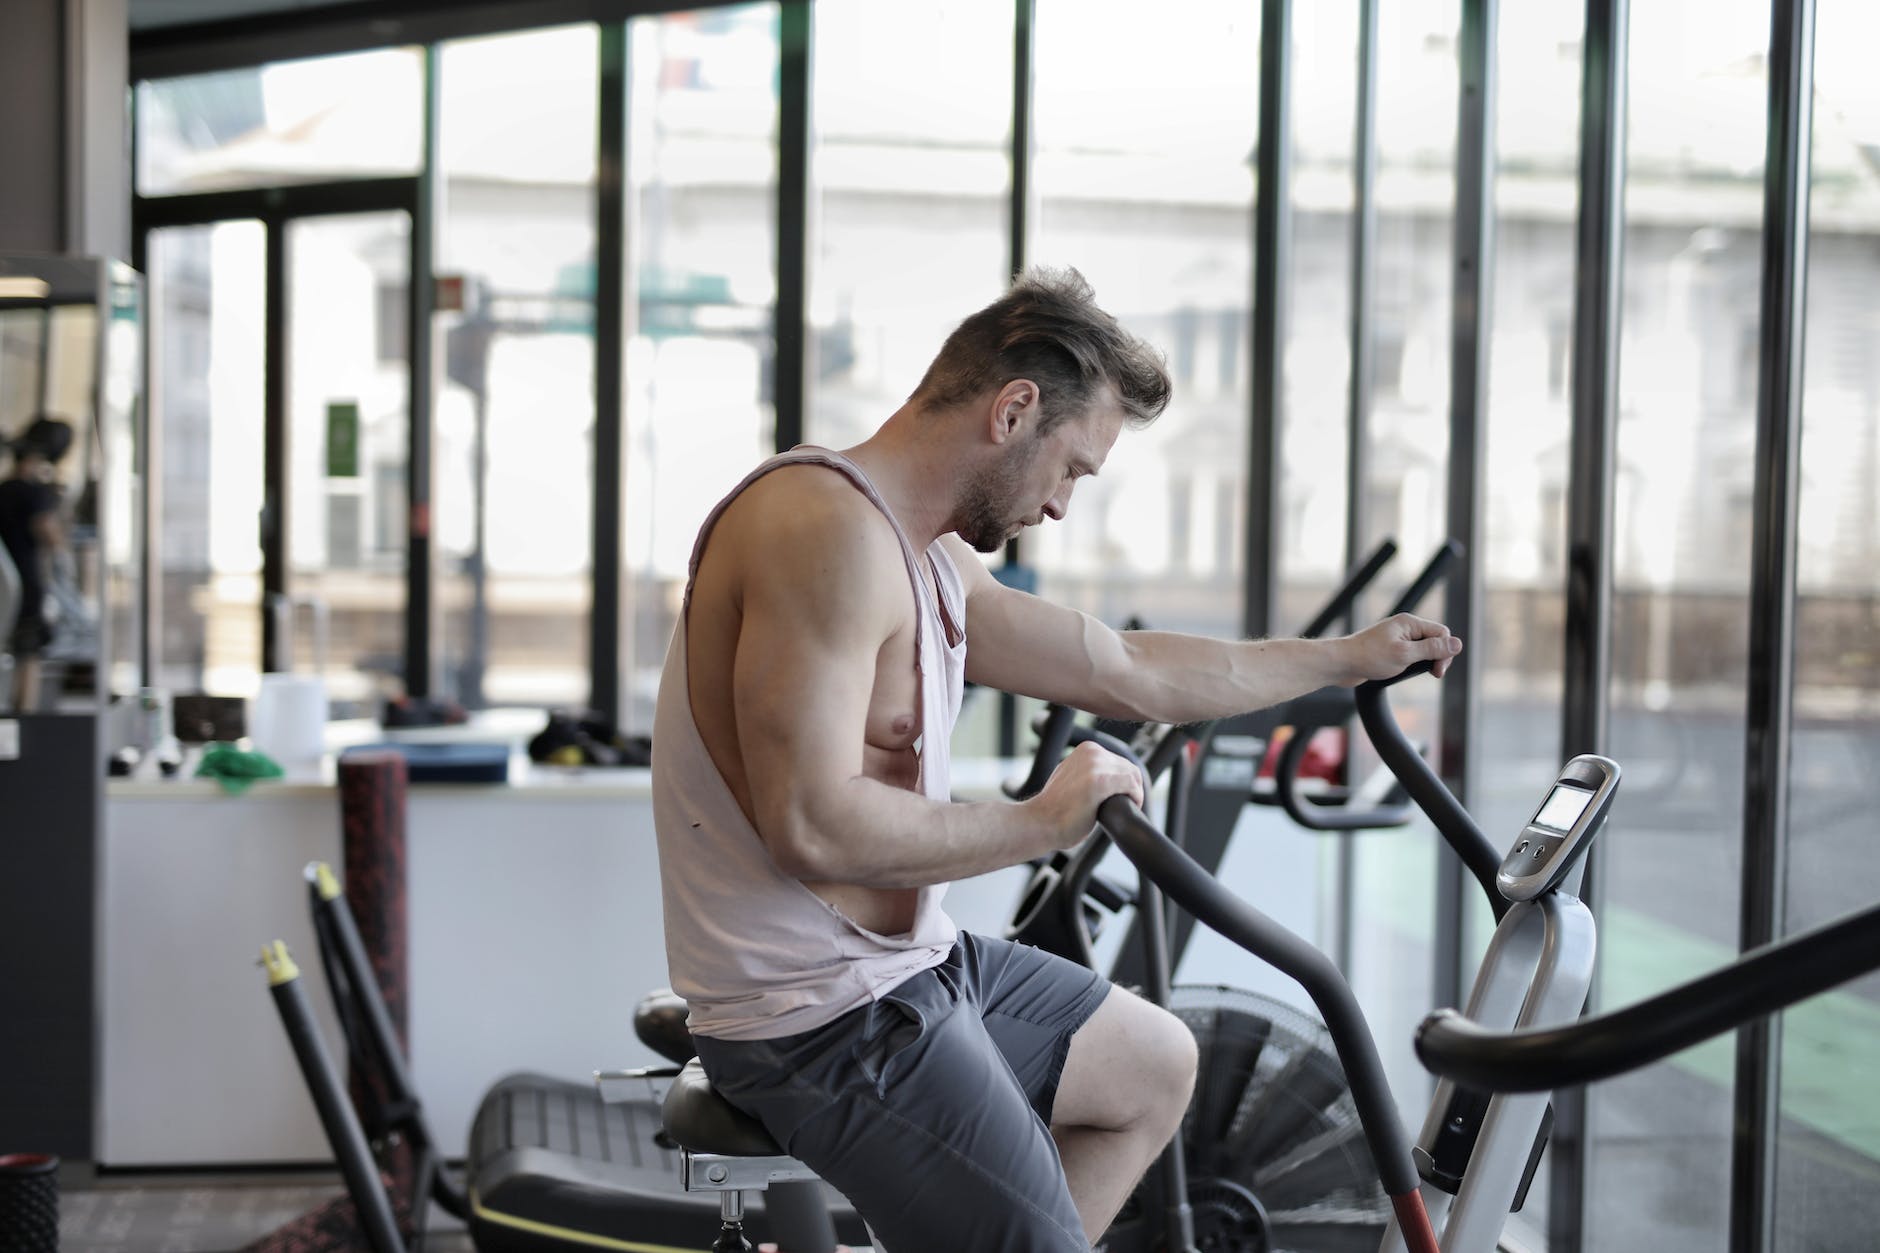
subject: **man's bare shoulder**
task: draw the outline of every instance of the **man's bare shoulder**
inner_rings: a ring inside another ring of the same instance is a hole
[[[813,590],[848,597],[868,594],[881,586],[883,569],[899,569],[903,564],[896,538],[886,518],[841,472],[824,466],[810,464],[779,467],[753,483],[727,508],[712,537],[706,560],[717,558],[737,571],[740,584],[767,584],[779,579],[808,584]]]

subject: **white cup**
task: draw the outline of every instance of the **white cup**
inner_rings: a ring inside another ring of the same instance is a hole
[[[270,757],[285,768],[318,764],[324,753],[328,706],[323,680],[317,676],[271,673],[261,676],[260,688],[250,708],[248,731],[254,748]]]

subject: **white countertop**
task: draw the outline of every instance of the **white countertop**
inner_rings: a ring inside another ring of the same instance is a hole
[[[230,798],[330,793],[336,788],[338,755],[346,749],[369,744],[429,743],[506,744],[512,752],[507,783],[423,783],[412,785],[420,794],[461,793],[548,793],[575,798],[650,798],[650,770],[643,767],[563,767],[535,763],[526,756],[526,742],[543,726],[543,713],[529,710],[499,710],[479,715],[464,725],[416,729],[384,729],[369,718],[328,723],[328,752],[320,762],[288,767],[283,778],[256,780]],[[219,780],[194,776],[203,748],[190,747],[176,776],[165,778],[147,761],[131,776],[110,778],[106,794],[110,799],[199,798],[224,792]],[[971,758],[953,761],[953,793],[958,800],[1000,798],[1002,783],[1023,779],[1030,760]]]

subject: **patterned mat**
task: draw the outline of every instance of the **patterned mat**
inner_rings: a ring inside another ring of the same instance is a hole
[[[304,1213],[327,1203],[342,1190],[334,1185],[282,1185],[266,1182],[163,1181],[149,1184],[114,1181],[83,1190],[66,1189],[60,1197],[60,1253],[233,1253]],[[473,1253],[469,1238],[455,1221],[434,1211],[425,1253]]]

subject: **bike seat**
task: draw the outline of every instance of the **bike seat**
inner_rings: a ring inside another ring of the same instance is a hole
[[[784,1157],[785,1152],[758,1120],[736,1108],[712,1088],[697,1059],[687,1061],[670,1087],[662,1109],[664,1129],[673,1141],[692,1152],[740,1157]]]
[[[671,1062],[682,1065],[693,1057],[695,1052],[686,1025],[687,1003],[670,990],[661,988],[649,993],[636,1006],[633,1019],[635,1032],[640,1041]]]

